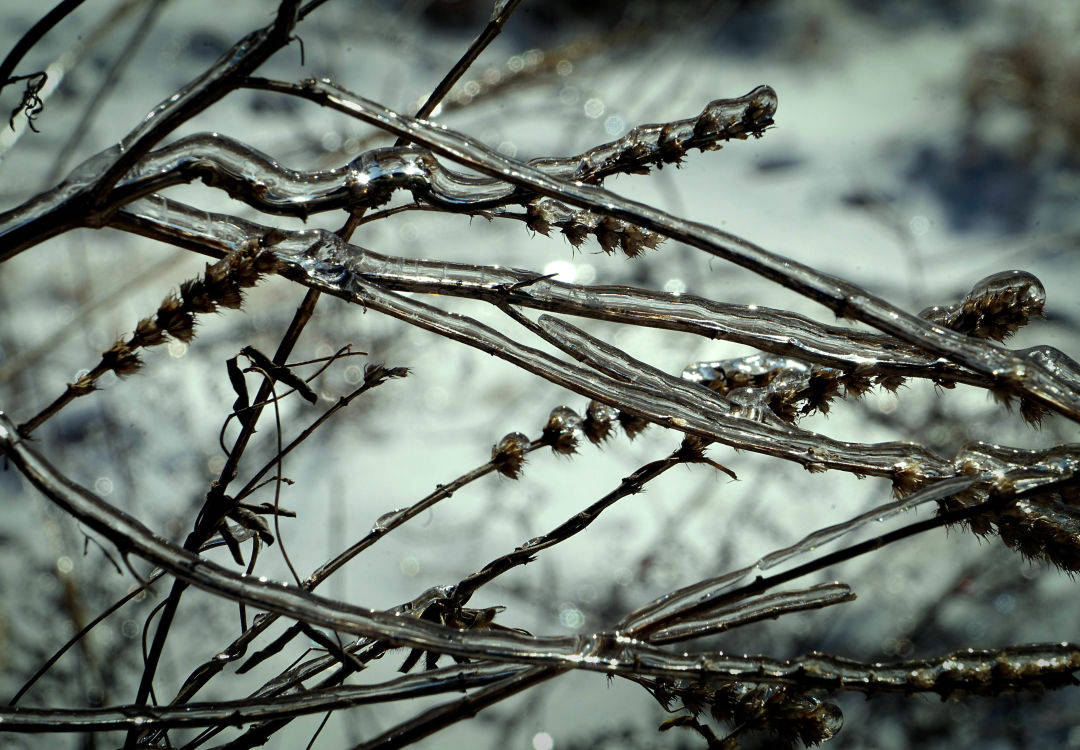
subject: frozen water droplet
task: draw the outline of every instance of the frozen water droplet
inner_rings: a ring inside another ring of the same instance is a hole
[[[834,737],[843,728],[844,718],[841,710],[837,705],[823,701],[814,712],[819,721],[820,734],[820,741],[825,741]]]
[[[377,518],[375,523],[371,529],[371,533],[384,533],[390,528],[405,514],[407,508],[400,508],[383,514]]]

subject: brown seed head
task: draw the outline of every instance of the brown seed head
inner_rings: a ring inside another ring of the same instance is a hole
[[[520,475],[525,459],[525,455],[530,443],[528,437],[518,431],[505,436],[492,448],[491,459],[498,472],[512,479],[517,479]]]
[[[599,445],[607,441],[614,434],[614,424],[618,416],[618,410],[595,400],[589,403],[586,411],[586,415],[582,425],[585,436],[594,444]]]
[[[550,446],[555,453],[568,456],[576,452],[578,440],[578,435],[582,430],[582,418],[570,408],[563,406],[559,406],[552,410],[542,433],[541,440],[544,445]]]

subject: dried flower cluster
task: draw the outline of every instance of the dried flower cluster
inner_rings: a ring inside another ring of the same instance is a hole
[[[260,279],[276,271],[278,264],[276,256],[269,250],[256,243],[251,243],[236,250],[214,264],[207,264],[204,274],[181,284],[179,292],[167,295],[154,314],[139,320],[130,338],[118,340],[102,354],[102,360],[74,382],[51,404],[20,427],[22,434],[27,435],[73,399],[94,392],[98,379],[110,372],[122,377],[136,373],[144,365],[137,351],[163,344],[169,337],[187,344],[195,337],[196,315],[217,312],[220,308],[238,309],[242,306],[244,290],[257,284]]]

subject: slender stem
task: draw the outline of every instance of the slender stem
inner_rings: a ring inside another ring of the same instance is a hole
[[[211,535],[229,507],[224,490],[236,473],[237,465],[254,431],[263,406],[272,395],[272,380],[266,379],[260,387],[255,403],[260,405],[241,418],[241,431],[230,452],[219,478],[211,487],[193,530],[185,542],[184,548],[189,551],[198,550]],[[144,706],[151,690],[158,664],[181,597],[189,584],[178,577],[174,582],[159,621],[136,696],[135,705]],[[303,329],[310,319],[320,295],[318,290],[308,289],[273,357],[276,364],[285,364]],[[129,730],[125,743],[125,750],[131,750],[137,738],[136,730]]]
[[[364,383],[349,393],[341,397],[329,408],[318,417],[295,438],[279,450],[274,458],[266,462],[260,469],[256,471],[244,486],[235,493],[235,501],[241,501],[254,491],[262,478],[273,468],[279,464],[279,460],[290,453],[310,436],[328,420],[362,394],[379,385],[378,380]]]
[[[115,602],[84,626],[51,656],[19,689],[8,703],[8,707],[14,707],[25,693],[74,645],[80,641],[95,627],[134,598],[147,589],[147,584],[141,584]],[[165,574],[161,571],[157,571],[150,576],[147,583],[151,584],[159,579]]]
[[[86,732],[186,727],[223,726],[238,723],[298,717],[342,708],[411,699],[485,685],[519,673],[524,669],[511,665],[478,663],[470,665],[456,665],[375,684],[312,689],[300,693],[253,699],[194,703],[179,707],[153,707],[124,706],[84,709],[34,709],[0,710],[0,721],[8,732]]]
[[[417,112],[415,116],[419,118],[426,118],[431,115],[457,82],[488,45],[498,36],[507,20],[521,2],[521,0],[496,0],[489,23],[445,76]],[[402,136],[396,141],[395,146],[402,146],[410,140]]]
[[[389,750],[406,746],[432,734],[460,720],[474,716],[481,710],[560,674],[562,670],[545,667],[534,667],[456,700],[436,707],[407,722],[398,725],[370,740],[355,746],[354,750]]]
[[[441,501],[450,497],[470,483],[496,470],[496,464],[491,460],[445,484],[440,484],[436,490],[381,524],[376,524],[369,533],[331,560],[319,567],[304,583],[304,589],[312,591],[347,563],[389,533]],[[173,705],[188,700],[228,663],[244,655],[248,644],[278,620],[278,614],[267,614],[215,657],[195,670],[187,679],[174,700]],[[294,625],[265,649],[251,656],[239,671],[245,672],[282,649],[301,631]],[[536,439],[524,451],[529,453],[544,445]]]
[[[4,87],[12,76],[16,67],[29,50],[53,28],[82,4],[86,0],[62,0],[28,30],[17,42],[0,64],[0,90]]]
[[[605,510],[619,500],[629,495],[641,492],[645,484],[677,465],[691,459],[677,451],[669,457],[646,464],[620,482],[619,486],[585,509],[570,518],[548,533],[527,542],[511,552],[493,560],[479,571],[470,575],[454,586],[452,597],[457,605],[466,604],[476,590],[509,570],[532,561],[538,552],[554,546],[584,530]]]
[[[150,37],[150,31],[169,0],[151,0],[143,16],[136,25],[124,47],[113,62],[97,89],[91,96],[66,142],[58,151],[51,169],[45,179],[46,186],[51,185],[61,176],[71,154],[75,152],[91,130],[91,126],[108,97],[109,92],[117,83],[127,67],[132,63],[138,51]]]

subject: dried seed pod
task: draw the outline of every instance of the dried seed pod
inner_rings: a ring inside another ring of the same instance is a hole
[[[578,156],[565,160],[536,160],[535,165],[553,167],[555,162],[578,161],[572,179],[597,183],[615,173],[634,174],[647,173],[652,166],[662,167],[666,163],[679,163],[691,148],[706,151],[718,149],[721,141],[746,138],[751,135],[759,135],[772,123],[777,105],[776,93],[769,86],[759,86],[741,98],[713,100],[696,117],[660,124],[646,124],[635,127],[619,139],[596,147]]]
[[[892,479],[893,492],[896,497],[904,497],[912,493],[925,483],[926,478],[921,466],[917,461],[909,460],[904,460],[897,463],[893,470]]]
[[[888,391],[894,393],[903,385],[905,380],[902,376],[891,374],[879,375],[874,378],[874,383]]]
[[[492,448],[491,459],[498,472],[512,479],[517,479],[520,475],[525,459],[525,455],[530,444],[528,437],[520,432],[514,432],[505,436]]]
[[[160,328],[154,318],[150,317],[146,317],[139,321],[137,325],[134,333],[128,343],[133,347],[144,348],[158,345],[164,342],[166,335],[165,331]]]
[[[860,398],[868,392],[872,386],[872,378],[870,374],[856,369],[855,370],[845,371],[841,377],[841,382],[844,388],[845,397]]]
[[[792,688],[780,685],[759,685],[752,683],[739,682],[721,685],[712,696],[710,712],[715,719],[740,728],[740,732],[761,732],[774,736],[778,747],[810,746],[824,742],[839,732],[843,724],[843,714],[836,705],[797,692]]]
[[[661,235],[621,220],[609,217],[604,217],[589,211],[573,208],[552,199],[540,198],[525,204],[525,222],[533,230],[547,235],[553,227],[557,227],[575,247],[581,246],[589,235],[593,235],[604,251],[610,254],[619,248],[630,258],[636,257],[647,249],[655,249],[664,239]]]
[[[67,390],[73,393],[74,396],[83,396],[96,390],[95,380],[87,376],[84,376],[77,379],[75,383],[68,384]]]
[[[155,314],[141,319],[129,339],[116,341],[103,355],[99,363],[75,384],[69,384],[66,390],[48,406],[19,427],[27,435],[73,399],[93,391],[95,381],[109,371],[122,376],[133,374],[143,365],[135,350],[162,344],[168,335],[187,344],[195,336],[195,315],[222,307],[238,307],[242,301],[242,289],[255,284],[262,275],[277,268],[278,261],[272,252],[256,242],[248,242],[216,263],[207,266],[202,278],[186,281],[181,285],[179,293],[170,293],[164,298]]]
[[[1048,497],[1035,497],[1019,500],[993,516],[993,525],[1005,544],[1030,559],[1049,562],[1070,573],[1080,572],[1080,511],[1071,505]]]
[[[614,424],[619,414],[618,410],[593,399],[587,406],[585,418],[582,425],[585,436],[594,444],[600,445],[610,438],[614,432]]]
[[[102,355],[102,359],[99,365],[105,371],[112,371],[121,377],[135,373],[142,365],[141,360],[129,344],[121,340],[116,342]],[[84,379],[94,380],[95,378],[88,376]]]
[[[623,411],[619,411],[618,416],[619,423],[627,437],[632,440],[649,426],[649,422],[642,418]]]
[[[1050,414],[1049,408],[1029,397],[1021,395],[1019,411],[1023,419],[1030,424],[1039,427],[1044,419]]]
[[[733,749],[739,747],[736,737],[754,733],[769,734],[773,740],[769,747],[788,748],[817,745],[835,736],[843,727],[843,715],[836,705],[802,693],[796,687],[779,684],[764,684],[742,681],[707,685],[699,683],[661,681],[649,689],[657,701],[669,711],[678,703],[690,714],[672,718],[662,725],[663,730],[678,726],[697,728],[696,717],[707,710],[716,721],[736,727],[737,731],[712,746]]]
[[[560,230],[574,247],[580,247],[585,241],[588,236],[588,228],[583,224],[577,222],[567,221],[559,222]]]
[[[950,305],[932,306],[922,311],[919,316],[945,327],[975,337],[1003,341],[1033,318],[1042,316],[1046,297],[1044,287],[1035,276],[1025,271],[1011,270],[991,275],[979,281],[960,302]]]
[[[770,418],[769,411],[785,423],[793,424],[799,417],[817,410],[824,414],[828,414],[830,402],[839,395],[841,386],[845,386],[845,393],[856,397],[863,394],[871,386],[868,375],[854,372],[848,373],[832,368],[813,366],[796,359],[764,353],[739,358],[693,363],[684,369],[681,378],[705,385],[743,408],[744,415],[757,420]]]
[[[563,455],[573,455],[576,451],[578,440],[578,435],[582,430],[582,419],[576,412],[565,406],[559,406],[552,410],[542,433],[541,442],[551,447],[553,452]]]
[[[804,391],[799,394],[807,402],[802,410],[804,414],[816,410],[824,414],[829,412],[829,402],[839,394],[839,379],[841,375],[839,371],[826,368],[814,368],[811,372]]]
[[[180,295],[184,302],[185,307],[191,312],[200,314],[209,313],[216,311],[217,305],[207,292],[207,288],[203,279],[197,278],[185,281],[180,286]],[[207,265],[207,271],[211,268]]]

